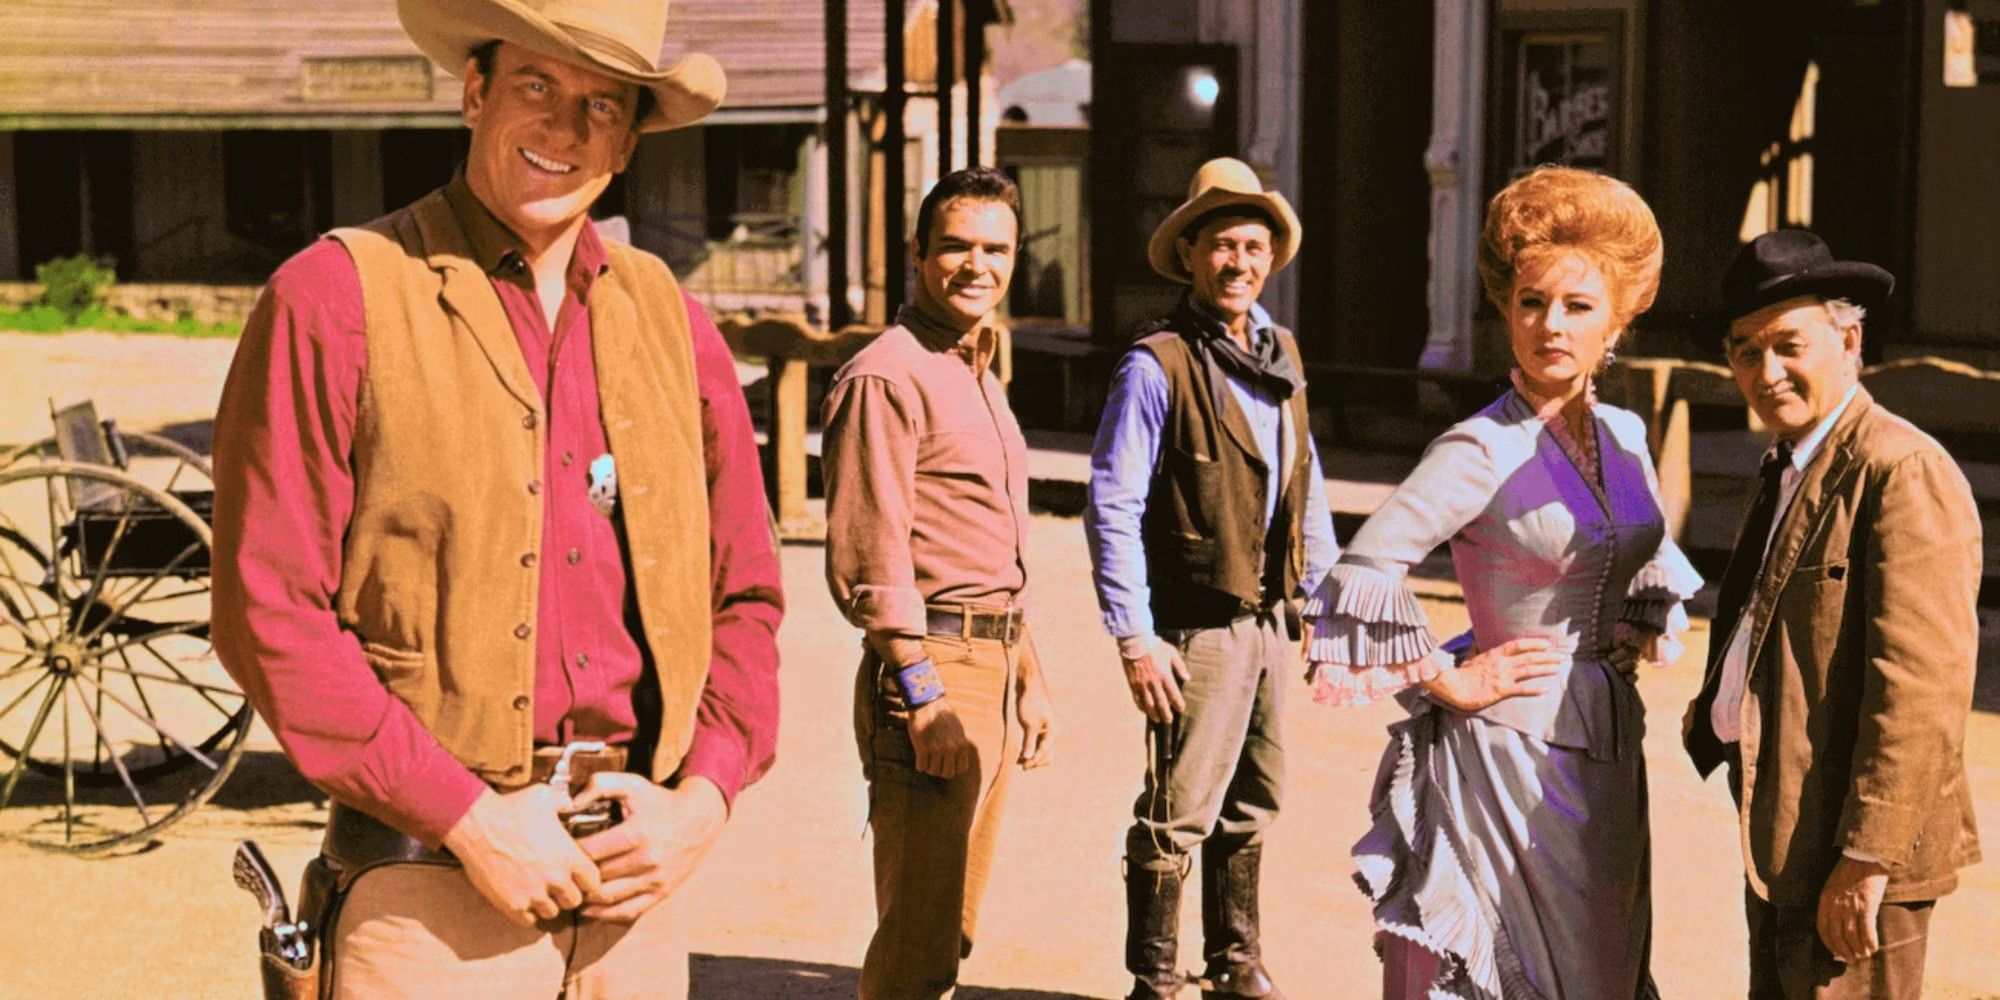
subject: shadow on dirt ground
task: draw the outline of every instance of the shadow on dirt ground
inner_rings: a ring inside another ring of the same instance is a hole
[[[306,781],[283,753],[275,750],[249,750],[244,753],[236,768],[207,804],[211,807],[244,811],[304,803],[323,806],[327,797]],[[37,807],[57,805],[65,801],[61,770],[46,766],[25,770],[10,806]],[[144,786],[148,802],[172,803],[186,796],[209,775],[191,763],[175,772],[149,778]],[[81,805],[129,806],[130,794],[117,782],[115,773],[104,769],[93,780],[80,775],[73,795]]]
[[[770,958],[692,954],[690,1000],[825,1000],[852,998],[857,993],[859,969],[844,966]],[[1038,990],[962,986],[955,995],[960,1000],[1090,1000],[1086,995]]]
[[[210,801],[211,806],[245,811],[299,803],[326,804],[328,797],[304,779],[286,755],[277,750],[247,750],[241,758],[235,771]]]

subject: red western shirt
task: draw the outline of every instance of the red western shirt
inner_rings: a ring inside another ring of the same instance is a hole
[[[340,629],[331,606],[340,581],[344,536],[353,505],[352,431],[366,360],[363,306],[358,273],[339,243],[322,239],[279,268],[243,336],[268,340],[268,371],[232,371],[224,406],[247,407],[260,432],[236,444],[250,469],[238,524],[216,527],[239,538],[240,551],[289,550],[294,557],[245,566],[241,594],[217,595],[215,614],[243,620],[249,648],[224,652],[258,671],[247,692],[304,773],[319,776],[327,793],[436,845],[486,786],[437,743],[403,703],[387,694],[361,656],[358,638]],[[628,579],[617,527],[589,498],[592,462],[609,451],[600,415],[587,302],[591,287],[608,262],[594,225],[583,225],[566,275],[567,291],[551,331],[517,240],[477,202],[461,179],[446,190],[477,258],[491,277],[549,416],[543,547],[539,564],[535,714],[536,741],[629,740],[638,725],[631,695],[645,668],[640,645],[627,625]],[[678,774],[712,779],[728,801],[767,770],[774,755],[778,714],[776,630],[782,613],[780,581],[751,424],[730,353],[706,311],[688,297],[706,458],[712,544],[713,652],[692,744]],[[439,461],[478,461],[478,455],[439,454]]]

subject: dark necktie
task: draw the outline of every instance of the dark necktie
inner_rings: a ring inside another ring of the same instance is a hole
[[[1752,505],[1719,589],[1717,608],[1717,627],[1711,634],[1717,650],[1726,650],[1744,611],[1754,585],[1760,575],[1778,502],[1783,471],[1790,466],[1794,447],[1789,442],[1779,442],[1774,453],[1765,459],[1760,469],[1760,487]]]

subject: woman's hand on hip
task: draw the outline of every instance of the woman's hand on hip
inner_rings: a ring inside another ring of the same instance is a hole
[[[1431,697],[1461,712],[1476,712],[1510,698],[1544,693],[1548,686],[1532,682],[1556,674],[1568,655],[1545,638],[1530,637],[1511,640],[1492,650],[1481,651],[1452,670],[1445,671],[1423,684]]]

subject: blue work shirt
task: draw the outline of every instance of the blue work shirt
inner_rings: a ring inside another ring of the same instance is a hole
[[[1116,371],[1094,444],[1085,529],[1093,566],[1093,577],[1106,628],[1113,636],[1150,638],[1154,632],[1141,523],[1160,452],[1168,408],[1169,388],[1164,370],[1150,350],[1129,351]],[[1303,599],[1338,559],[1339,552],[1326,502],[1324,478],[1312,436],[1292,426],[1286,406],[1275,394],[1224,371],[1225,381],[1251,427],[1266,468],[1266,527],[1274,515],[1283,484],[1280,476],[1291,466],[1300,439],[1311,452],[1303,524],[1305,567],[1295,599]],[[1249,315],[1253,345],[1278,334],[1266,310],[1254,304]]]

